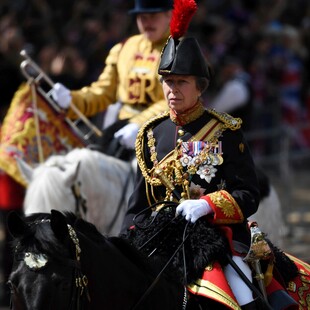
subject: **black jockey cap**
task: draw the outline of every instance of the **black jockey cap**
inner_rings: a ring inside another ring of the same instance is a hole
[[[192,37],[188,37],[177,39],[170,37],[167,43],[162,52],[161,59],[159,66],[158,73],[161,75],[168,75],[172,74],[181,75],[191,75],[200,77],[204,77],[210,80],[210,72],[209,68],[200,48],[198,41]]]
[[[152,13],[162,12],[166,11],[174,9],[173,8],[173,0],[135,0],[135,6],[131,11],[130,9],[129,14]]]

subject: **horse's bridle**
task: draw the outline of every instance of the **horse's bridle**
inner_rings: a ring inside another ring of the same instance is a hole
[[[81,182],[79,181],[77,182],[76,182],[71,186],[71,190],[73,195],[75,199],[75,213],[78,218],[82,218],[80,207],[81,208],[84,213],[85,215],[87,212],[87,201],[83,196],[81,192]]]
[[[80,259],[81,249],[79,244],[79,240],[75,231],[71,225],[67,224],[68,229],[70,238],[72,241],[75,247],[75,256],[76,260],[74,261],[75,263],[75,275],[74,279],[76,290],[75,289],[72,298],[70,310],[76,303],[76,307],[72,309],[83,309],[83,302],[81,305],[81,298],[83,297],[87,297],[88,302],[90,302],[90,296],[88,290],[88,281],[87,276],[82,273]]]
[[[71,298],[70,305],[68,310],[83,310],[85,297],[89,303],[90,301],[90,296],[88,290],[88,280],[86,275],[84,275],[81,269],[81,264],[80,260],[81,250],[76,232],[71,225],[67,224],[69,235],[74,247],[75,253],[75,259],[57,259],[60,263],[73,268],[74,272],[74,276],[72,279],[72,285],[75,289],[73,291]],[[48,261],[47,255],[41,254],[36,254],[28,252],[22,253],[17,253],[18,251],[19,244],[16,244],[14,259],[19,261],[23,260],[30,269],[34,271],[39,269],[45,266]],[[11,283],[9,283],[11,287],[11,296],[10,309],[14,309],[13,307],[12,296],[16,287]],[[35,225],[41,223],[46,223],[51,221],[48,219],[44,219],[28,224],[30,225]],[[31,256],[34,262],[30,263],[27,260]],[[38,258],[43,257],[40,261],[39,264]]]

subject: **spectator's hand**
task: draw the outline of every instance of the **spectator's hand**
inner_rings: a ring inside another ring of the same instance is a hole
[[[65,109],[69,108],[72,98],[70,92],[70,90],[60,83],[55,83],[55,85],[53,86],[51,94],[52,94],[52,97],[59,106],[60,107],[63,109]]]
[[[130,123],[128,124],[119,130],[114,134],[114,137],[119,139],[120,143],[124,146],[129,149],[134,149],[135,147],[135,143],[139,127],[137,124],[133,123]]]
[[[192,221],[190,222],[195,223],[199,218],[208,214],[213,213],[213,211],[206,200],[202,199],[197,199],[195,200],[186,200],[179,204],[177,208],[176,209],[176,214],[178,215],[180,214],[184,216],[187,221]]]

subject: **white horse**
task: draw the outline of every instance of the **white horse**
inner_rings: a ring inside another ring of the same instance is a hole
[[[249,221],[255,221],[263,232],[267,235],[267,238],[274,242],[276,242],[277,246],[282,247],[284,246],[284,239],[287,235],[289,230],[284,220],[280,199],[276,190],[274,186],[270,183],[269,179],[265,173],[260,169],[257,170],[258,179],[260,187],[261,194],[261,198],[259,206],[257,212],[248,218]]]
[[[74,212],[79,211],[82,218],[94,224],[102,234],[115,235],[119,233],[129,198],[133,190],[134,177],[136,168],[136,161],[126,162],[94,150],[83,148],[77,148],[64,155],[54,155],[50,157],[43,163],[34,168],[19,159],[18,163],[21,171],[28,184],[23,206],[25,215],[40,212],[50,212],[51,209],[55,209]]]

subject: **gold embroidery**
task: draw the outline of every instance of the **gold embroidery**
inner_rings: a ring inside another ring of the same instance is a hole
[[[213,109],[208,109],[208,112],[215,117],[220,120],[224,123],[225,128],[228,128],[232,130],[236,130],[240,128],[242,123],[242,120],[239,118],[235,118],[228,114],[224,112],[218,112]]]
[[[228,217],[233,217],[235,214],[235,209],[232,203],[224,197],[221,192],[216,192],[208,194],[208,195],[213,203],[215,204],[217,208],[220,208],[227,218]]]
[[[180,129],[178,131],[178,135],[180,136],[184,136],[185,133],[184,130]]]
[[[212,299],[220,301],[224,304],[235,310],[240,310],[241,308],[231,296],[224,291],[222,289],[211,282],[207,280],[201,279],[200,279],[194,282],[188,286],[189,291],[193,293],[193,294],[200,295],[212,298]]]
[[[242,154],[244,151],[245,146],[243,145],[245,144],[241,143],[239,145],[239,149]]]
[[[211,263],[209,263],[205,268],[206,271],[212,271],[213,269],[213,264]]]
[[[299,269],[299,273],[303,275],[309,276],[309,273],[307,272],[303,269]]]
[[[310,280],[309,280],[304,276],[302,274],[300,278],[302,282],[310,284]]]
[[[287,290],[291,291],[292,292],[296,292],[296,284],[292,281],[291,280],[288,284]]]
[[[186,111],[186,113],[177,115],[173,110],[170,110],[170,118],[175,124],[180,125],[187,124],[199,118],[205,111],[205,109],[200,101],[198,101],[196,105],[189,110]]]
[[[239,206],[231,194],[230,194],[225,190],[219,190],[221,191],[214,192],[207,195],[211,200],[217,208],[221,209],[221,211],[225,214],[226,218],[222,219],[221,218],[217,219],[216,218],[216,223],[219,224],[226,224],[239,223],[243,221],[244,217],[242,212]],[[238,213],[238,217],[236,220],[236,211]]]
[[[304,292],[309,290],[309,286],[304,283],[302,283],[302,286],[298,288],[298,295],[300,299],[299,302],[302,306],[308,306],[310,305],[309,302],[308,298],[309,294],[305,295],[307,296],[305,300],[304,296]]]

